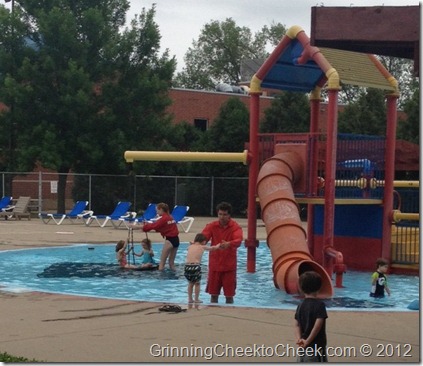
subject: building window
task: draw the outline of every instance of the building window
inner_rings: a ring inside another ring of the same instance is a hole
[[[208,126],[208,120],[206,119],[194,119],[194,126],[200,130],[202,131],[206,131]]]

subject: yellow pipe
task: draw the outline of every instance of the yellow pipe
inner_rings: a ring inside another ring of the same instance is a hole
[[[392,214],[393,221],[396,223],[402,220],[408,220],[415,221],[419,221],[419,213],[402,213],[402,212],[398,210],[394,210]]]
[[[358,187],[364,189],[367,185],[366,178],[361,178],[357,180],[335,180],[335,186],[342,187]],[[397,180],[393,182],[395,187],[404,188],[419,188],[419,181],[403,181]],[[370,181],[370,188],[383,187],[385,182],[382,180],[376,180],[373,177]]]
[[[407,188],[419,188],[419,181],[404,181],[394,180],[394,187]],[[377,180],[376,182],[378,187],[383,187],[385,183],[383,180]]]
[[[247,165],[248,157],[248,150],[245,150],[241,153],[213,152],[182,152],[160,151],[125,151],[124,156],[127,163],[131,163],[135,161],[181,161],[185,162],[189,161],[196,162],[241,162],[245,165]]]

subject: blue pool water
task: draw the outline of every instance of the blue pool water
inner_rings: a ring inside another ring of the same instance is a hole
[[[21,292],[26,291],[36,291],[128,300],[136,300],[182,304],[186,304],[187,300],[186,290],[187,282],[183,275],[183,265],[188,244],[182,242],[176,258],[177,271],[136,271],[119,269],[115,259],[115,244],[98,245],[84,244],[61,247],[37,248],[20,250],[0,251],[0,285],[3,291]],[[348,271],[344,276],[343,282],[344,288],[335,288],[335,295],[333,299],[325,300],[327,307],[334,310],[411,311],[406,308],[410,303],[419,298],[419,276],[389,275],[388,279],[392,295],[383,299],[370,298],[369,294],[371,273],[364,272]],[[262,243],[257,250],[256,273],[246,273],[246,248],[242,247],[238,250],[238,280],[234,306],[245,307],[287,309],[295,309],[300,299],[275,288],[273,283],[271,255],[266,245]],[[207,274],[207,251],[203,257],[202,298],[205,304],[209,304],[209,295],[204,292]],[[162,245],[155,243],[152,248],[159,259]],[[137,251],[141,250],[139,244],[135,244]]]

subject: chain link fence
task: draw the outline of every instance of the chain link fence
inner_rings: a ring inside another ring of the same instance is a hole
[[[89,209],[98,214],[107,214],[111,213],[119,201],[132,201],[131,211],[142,212],[150,203],[166,202],[171,208],[175,205],[190,205],[190,215],[205,216],[215,216],[215,206],[223,200],[232,203],[234,217],[245,217],[247,208],[248,182],[248,177],[205,177],[183,176],[109,175],[87,174],[68,174],[61,176],[66,176],[65,203],[66,210],[70,210],[77,200],[89,200]],[[30,208],[33,213],[44,212],[57,212],[59,173],[41,172],[13,173],[5,172],[1,173],[1,183],[2,195],[12,195],[15,199],[21,196],[31,196]]]

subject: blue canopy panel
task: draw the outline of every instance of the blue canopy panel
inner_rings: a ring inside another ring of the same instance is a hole
[[[298,92],[311,92],[325,75],[318,65],[313,60],[309,60],[304,64],[299,65],[296,60],[301,56],[303,49],[301,43],[294,38],[284,50],[274,65],[266,75],[261,84],[262,88],[267,88]]]

